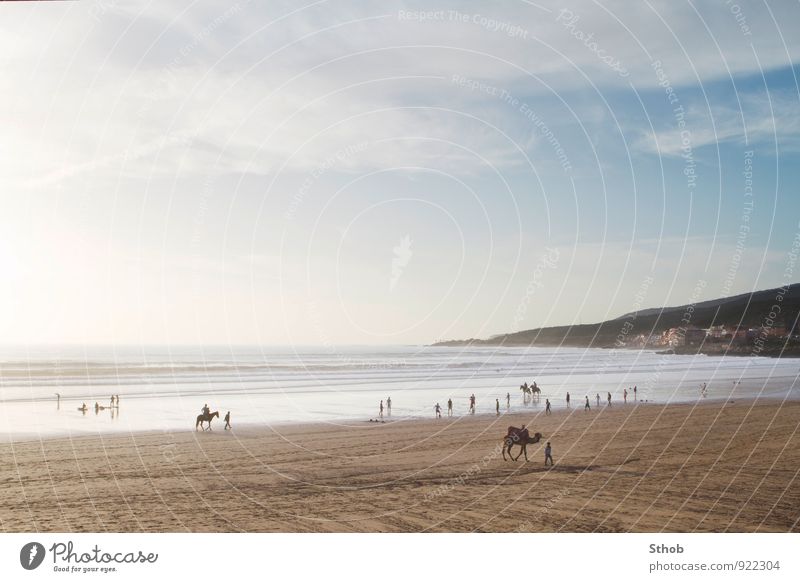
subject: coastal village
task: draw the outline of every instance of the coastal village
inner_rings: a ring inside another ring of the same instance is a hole
[[[665,348],[702,347],[708,350],[732,350],[750,348],[756,348],[767,343],[779,343],[784,345],[800,341],[800,326],[797,321],[790,328],[784,325],[755,327],[718,325],[706,328],[696,327],[675,327],[667,329],[660,333],[642,334],[635,336],[627,343],[627,347],[650,348]]]

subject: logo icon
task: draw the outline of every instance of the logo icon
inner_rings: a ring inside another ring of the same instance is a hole
[[[27,570],[33,570],[40,566],[44,559],[46,554],[44,546],[37,542],[30,542],[23,546],[20,552],[20,562],[23,568]]]
[[[412,241],[409,235],[405,235],[400,241],[398,245],[393,248],[393,257],[391,265],[390,292],[394,290],[402,274],[404,269],[408,264],[413,254],[412,247]]]

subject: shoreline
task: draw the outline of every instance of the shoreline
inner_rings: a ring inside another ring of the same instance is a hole
[[[404,415],[386,416],[382,422],[376,418],[350,417],[343,417],[328,421],[320,420],[300,421],[292,420],[278,421],[267,424],[252,422],[235,423],[236,432],[266,430],[273,432],[273,428],[292,429],[322,427],[355,428],[413,422],[434,423],[448,420],[445,411],[441,419],[419,415]],[[198,430],[167,428],[148,428],[125,431],[119,430],[104,430],[75,433],[64,432],[39,435],[32,433],[22,433],[18,436],[11,436],[6,433],[0,433],[0,445],[64,440],[130,438],[141,436],[202,433]],[[682,400],[668,402],[644,401],[631,401],[626,404],[615,402],[612,408],[640,406],[678,407],[715,405],[733,403],[756,405],[763,404],[771,405],[795,402],[800,403],[800,395],[795,398],[765,395],[757,398],[747,397],[736,398],[726,397],[707,397],[693,402]],[[508,417],[544,415],[544,401],[536,405],[518,406],[508,411],[501,406],[501,415],[490,412],[479,412],[473,415],[469,414],[453,415],[452,420],[463,419],[487,420]],[[577,410],[583,412],[583,401],[576,396],[575,405],[568,409],[562,402],[553,406],[551,416],[556,417],[561,414],[573,413]],[[224,422],[220,419],[216,428],[210,432],[224,432]],[[590,398],[591,412],[597,412],[596,402]],[[606,409],[606,402],[601,398],[600,411]]]
[[[234,431],[137,433],[132,435],[88,436],[0,444],[0,454],[8,467],[0,493],[1,527],[6,531],[194,531],[198,532],[429,531],[800,531],[800,402],[737,401],[730,403],[616,405],[596,411],[559,409],[547,417],[540,411],[519,411],[500,416],[482,415],[375,423],[366,421],[338,426],[323,423],[261,427],[234,427]],[[507,427],[524,423],[545,438],[528,446],[529,462],[503,461],[499,448]],[[555,467],[544,467],[541,456],[545,442],[552,441]]]

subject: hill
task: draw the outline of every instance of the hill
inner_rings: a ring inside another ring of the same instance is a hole
[[[787,336],[798,327],[797,322],[800,311],[800,283],[782,287],[673,307],[653,308],[636,311],[602,323],[546,327],[499,335],[486,339],[450,340],[433,345],[474,345],[608,347],[670,346],[680,351],[684,343],[701,344],[694,351],[709,352],[728,351],[750,345],[750,351],[758,335],[754,332],[745,335],[744,329],[758,330],[762,333],[770,353],[775,345],[786,346]],[[699,342],[682,339],[686,334],[697,338],[696,329],[707,329],[713,326],[722,326],[732,333],[729,339],[705,337]],[[669,341],[670,334],[677,334],[679,341]],[[728,344],[720,348],[712,344]]]

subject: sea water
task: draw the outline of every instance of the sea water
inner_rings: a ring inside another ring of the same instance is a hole
[[[496,399],[506,413],[506,395],[510,393],[511,411],[535,410],[549,397],[555,411],[564,408],[566,392],[570,392],[573,406],[582,406],[587,394],[593,407],[598,393],[604,406],[609,391],[614,403],[622,403],[624,389],[629,391],[628,402],[635,400],[631,389],[636,385],[638,402],[659,404],[721,399],[799,399],[800,358],[681,356],[648,351],[565,348],[457,347],[396,346],[384,347],[324,347],[203,347],[3,348],[0,352],[0,438],[17,440],[58,436],[148,431],[194,430],[196,418],[205,404],[221,413],[214,427],[220,431],[224,414],[230,410],[233,426],[267,426],[284,423],[368,421],[379,417],[379,401],[392,400],[391,421],[434,416],[434,404],[439,403],[445,413],[448,399],[453,401],[455,415],[467,414],[470,395],[475,394],[478,414],[495,414]],[[536,381],[542,390],[540,402],[524,403],[519,385]],[[110,407],[110,395],[119,395],[119,407]],[[701,397],[700,386],[707,383],[706,397]],[[84,402],[88,409],[85,413],[78,410]],[[391,420],[386,409],[383,420]],[[95,403],[106,408],[95,410]]]

